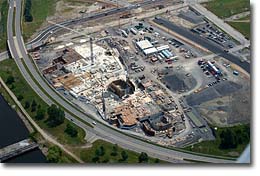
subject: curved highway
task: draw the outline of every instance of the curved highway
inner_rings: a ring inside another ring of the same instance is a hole
[[[80,111],[63,99],[46,83],[38,72],[31,60],[28,56],[24,46],[20,25],[21,21],[21,0],[16,0],[15,30],[17,42],[18,43],[16,46],[13,36],[13,22],[14,4],[14,0],[10,0],[10,5],[8,17],[8,37],[10,50],[13,54],[15,61],[21,72],[26,80],[31,86],[38,94],[47,104],[54,104],[53,100],[50,99],[49,96],[53,98],[57,102],[65,109],[85,121],[91,123],[93,118],[92,118],[95,114],[90,112],[86,114]],[[121,146],[134,151],[139,152],[145,152],[149,155],[157,158],[171,162],[186,162],[181,159],[186,159],[200,161],[215,163],[233,163],[234,161],[227,160],[214,158],[203,156],[177,151],[152,144],[148,143],[125,134],[114,129],[107,125],[98,122],[96,126],[92,128],[86,125],[80,121],[76,119],[68,113],[66,113],[66,118],[73,119],[73,122],[82,128],[103,138],[111,142],[116,143]],[[30,72],[38,83],[45,92],[48,92],[49,97],[41,90],[31,77]],[[21,59],[19,59],[18,53],[21,53],[24,62],[30,71],[29,73],[25,68]]]

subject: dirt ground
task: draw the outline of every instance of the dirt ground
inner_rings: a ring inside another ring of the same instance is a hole
[[[217,66],[222,70],[224,75],[228,80],[221,82],[206,89],[201,92],[194,94],[188,96],[186,100],[192,107],[196,108],[201,115],[211,124],[221,127],[233,126],[242,123],[249,123],[251,118],[251,94],[250,75],[246,74],[232,64],[228,69],[223,64],[230,63],[224,59],[220,58],[215,58]],[[233,76],[233,70],[238,70],[240,74],[237,76]]]
[[[190,29],[194,28],[197,25],[195,24],[194,24],[182,18],[178,17],[179,12],[182,11],[186,11],[189,9],[187,8],[183,8],[177,11],[171,11],[168,13],[161,16],[176,24],[184,27]]]
[[[249,123],[251,118],[251,106],[250,91],[249,89],[245,90],[242,89],[235,93],[228,96],[217,98],[210,101],[205,102],[196,107],[201,114],[210,124],[222,127],[231,126],[242,123]]]
[[[113,7],[113,5],[105,3],[101,1],[97,1],[93,2],[92,0],[61,0],[56,3],[56,12],[54,15],[54,16],[48,18],[48,20],[63,21],[66,19],[68,19],[80,17],[89,13],[97,12],[102,10],[106,10]]]

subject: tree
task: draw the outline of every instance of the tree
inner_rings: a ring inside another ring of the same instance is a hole
[[[236,148],[237,146],[238,145],[236,136],[233,130],[227,129],[226,129],[222,131],[220,135],[221,139],[221,142],[219,146],[220,149],[227,149]]]
[[[77,137],[78,133],[77,128],[76,130],[75,126],[70,123],[68,123],[66,127],[65,131],[69,136],[73,137]]]
[[[148,157],[147,153],[142,152],[139,156],[139,157],[138,160],[139,158],[139,163],[148,162]]]
[[[46,113],[44,109],[40,108],[39,108],[36,113],[35,119],[36,117],[37,120],[41,120],[44,119],[45,115],[45,113]]]
[[[245,125],[241,126],[236,126],[238,127],[223,129],[225,130],[221,131],[220,136],[221,141],[219,147],[221,149],[233,149],[238,147],[238,145],[244,144],[248,144],[250,140],[250,126],[248,125]]]
[[[18,95],[17,99],[20,101],[23,100],[24,97],[22,95]]]
[[[157,157],[154,161],[154,163],[159,163],[160,161]]]
[[[56,106],[57,105],[52,104],[48,109],[47,111],[48,115],[48,119],[47,121],[49,126],[51,127],[55,127],[63,123],[65,119],[65,115],[64,111]]]
[[[97,163],[99,163],[100,158],[98,157],[100,156],[96,156],[92,158],[92,162]]]
[[[62,152],[60,148],[56,146],[53,146],[49,148],[48,151],[47,157],[46,157],[48,162],[54,163],[58,163],[59,162],[62,155]]]
[[[109,158],[107,157],[101,162],[104,163],[108,163],[109,162]]]
[[[32,22],[33,20],[33,18],[31,14],[31,4],[32,6],[31,0],[26,0],[25,4],[24,13],[25,21],[28,22]]]
[[[95,151],[95,156],[97,157],[101,156],[101,152],[100,148],[97,148]]]
[[[36,111],[37,105],[36,101],[34,100],[33,99],[31,106],[31,112],[32,112]]]
[[[126,151],[123,150],[121,153],[122,161],[126,161],[128,159],[128,155]]]
[[[26,100],[24,108],[27,109],[30,107],[30,103],[31,102],[27,101]]]
[[[15,82],[15,80],[13,76],[11,75],[9,76],[8,77],[6,81],[6,84],[10,85],[11,84]]]
[[[100,156],[104,156],[105,154],[105,148],[102,146],[100,146]]]
[[[112,149],[111,155],[113,156],[117,156],[118,154],[118,146],[119,145],[115,144]]]

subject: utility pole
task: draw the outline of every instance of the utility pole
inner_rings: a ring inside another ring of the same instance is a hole
[[[120,29],[121,24],[120,23],[120,14],[118,17],[118,26]],[[117,1],[117,8],[118,10],[119,6],[118,0]]]
[[[90,37],[90,50],[91,54],[90,52],[91,56],[90,54],[91,61],[91,64],[94,65],[94,60],[93,47],[93,39],[94,38]]]

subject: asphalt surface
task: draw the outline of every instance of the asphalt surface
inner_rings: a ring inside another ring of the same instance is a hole
[[[25,68],[22,62],[17,53],[21,52],[24,62],[27,66],[34,78],[48,94],[67,110],[88,123],[92,123],[93,120],[89,117],[93,117],[93,113],[91,114],[86,114],[73,107],[71,104],[64,100],[51,88],[47,84],[39,74],[36,69],[29,57],[27,55],[25,49],[21,32],[20,22],[21,20],[21,0],[16,0],[15,32],[17,37],[18,47],[17,49],[14,44],[13,33],[13,15],[14,11],[13,0],[10,0],[10,6],[8,18],[8,35],[10,51],[12,52],[16,63],[25,79],[40,97],[49,105],[54,103],[36,84],[33,80],[30,75]],[[113,129],[109,126],[104,124],[97,121],[97,125],[93,128],[88,126],[71,116],[70,114],[66,113],[66,119],[73,119],[74,123],[84,129],[87,133],[90,132],[99,136],[113,143],[116,143],[121,146],[134,151],[139,152],[145,152],[149,155],[157,158],[171,162],[178,163],[186,162],[180,159],[188,159],[208,162],[217,163],[233,163],[233,161],[208,157],[200,156],[192,154],[176,151],[145,142],[141,140],[129,136],[122,133],[115,129]]]
[[[205,39],[198,35],[183,27],[176,25],[173,23],[165,19],[161,18],[157,18],[153,20],[156,23],[170,29],[171,30],[184,37],[198,44],[212,52],[224,58],[225,58],[231,62],[238,65],[242,68],[249,73],[250,73],[250,64],[247,62],[241,62],[239,57],[236,56],[230,53],[224,51],[224,48],[210,41]]]

